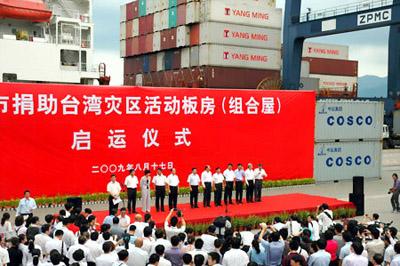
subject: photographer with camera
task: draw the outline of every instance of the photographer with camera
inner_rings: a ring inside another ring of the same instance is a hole
[[[392,189],[391,187],[388,193],[391,194],[392,194],[391,201],[392,206],[393,210],[393,213],[397,211],[398,212],[400,212],[399,200],[400,190],[400,181],[397,174],[395,173],[394,172],[392,176],[394,183]]]
[[[176,236],[180,233],[184,233],[186,229],[186,224],[185,220],[181,211],[177,209],[172,209],[166,218],[164,224],[164,229],[166,233],[167,238],[170,242],[172,236]],[[181,217],[181,226],[178,228],[179,217],[180,219]],[[177,214],[173,216],[174,212]]]

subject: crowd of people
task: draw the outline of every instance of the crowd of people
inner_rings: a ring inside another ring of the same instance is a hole
[[[236,231],[232,226],[231,217],[217,217],[201,235],[195,235],[193,229],[186,225],[184,215],[180,210],[172,209],[167,216],[163,228],[158,228],[148,212],[143,216],[137,213],[132,222],[125,208],[120,209],[118,215],[113,211],[102,221],[98,221],[90,208],[82,210],[67,203],[59,213],[46,215],[43,221],[33,214],[24,217],[21,211],[12,222],[9,213],[4,213],[0,223],[0,265],[19,266],[67,266],[97,266],[181,266],[186,265],[195,266],[212,265],[235,266],[302,266],[306,265],[317,266],[339,265],[344,266],[385,265],[400,266],[400,243],[397,238],[397,229],[379,221],[379,215],[375,214],[370,218],[366,215],[364,223],[344,218],[340,221],[334,221],[332,212],[326,204],[318,206],[315,215],[311,215],[304,221],[293,214],[287,221],[283,221],[277,216],[271,224],[260,223],[258,231],[249,226],[246,230]]]

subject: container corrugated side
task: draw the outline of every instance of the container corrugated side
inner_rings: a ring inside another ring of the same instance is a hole
[[[338,180],[351,180],[355,176],[363,176],[366,178],[380,178],[381,176],[382,142],[377,141],[375,142],[359,142],[325,143],[319,143],[315,144],[314,153],[314,177],[317,182],[333,181]]]
[[[321,100],[317,101],[316,112],[315,138],[316,142],[326,142],[338,140],[343,141],[347,141],[363,139],[366,140],[382,140],[382,133],[384,113],[384,103],[376,101],[362,101],[340,100]]]
[[[200,23],[200,44],[219,44],[259,48],[272,49],[281,49],[281,30],[239,25],[235,24],[212,22]]]
[[[186,24],[198,23],[200,20],[200,2],[191,2],[186,5]]]
[[[121,22],[120,25],[120,40],[125,40],[127,36],[126,31],[126,22]]]
[[[199,52],[199,64],[204,65],[228,67],[238,67],[258,69],[280,70],[281,66],[281,52],[277,50],[271,50],[255,48],[240,47],[236,46],[214,45],[201,45]]]
[[[190,49],[188,46],[187,48],[183,48],[181,51],[181,68],[189,68],[190,66]]]
[[[190,27],[188,26],[180,26],[178,27],[177,28],[177,41],[176,46],[179,47],[185,47],[190,45]]]
[[[307,90],[318,91],[319,89],[319,79],[315,78],[301,77],[300,82],[299,89],[302,90]]]
[[[314,74],[310,74],[309,77],[314,78],[318,78],[320,81],[320,89],[332,89],[336,90],[343,91],[347,88],[348,91],[352,91],[354,86],[358,84],[358,77],[345,76],[325,75]]]
[[[400,110],[394,110],[393,113],[393,134],[397,136],[400,136]]]
[[[126,20],[127,5],[123,4],[125,5],[121,5],[120,8],[120,22],[125,22]]]
[[[126,57],[126,40],[120,40],[120,57]]]
[[[207,22],[211,21],[229,23],[244,25],[282,29],[282,9],[270,8],[260,2],[252,1],[244,2],[246,1],[228,0],[223,1],[217,0],[203,0],[201,4],[200,18],[201,22]]]
[[[320,43],[304,42],[303,49],[303,57],[311,57],[320,58],[335,59],[348,60],[349,58],[349,48],[348,46],[336,45],[326,44]]]
[[[301,72],[300,76],[302,77],[306,77],[308,78],[310,74],[310,63],[307,61],[302,60],[301,63]]]
[[[310,74],[335,75],[342,76],[351,76],[358,77],[358,61],[346,60],[333,59],[317,58],[304,58],[301,60],[309,62],[310,66],[309,71]]]

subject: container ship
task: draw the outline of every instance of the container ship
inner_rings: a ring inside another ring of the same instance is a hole
[[[83,84],[92,84],[99,79],[99,72],[98,67],[93,65],[93,36],[94,26],[92,20],[92,0],[0,0],[0,82],[60,83]]]

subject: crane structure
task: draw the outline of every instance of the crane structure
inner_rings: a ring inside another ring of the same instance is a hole
[[[283,88],[291,90],[299,90],[300,76],[303,45],[305,39],[363,30],[381,27],[390,27],[390,31],[388,43],[389,58],[388,67],[388,98],[395,100],[400,100],[400,0],[374,0],[364,1],[349,5],[344,5],[333,8],[315,12],[310,11],[305,14],[301,15],[301,0],[286,0],[285,9],[283,43]]]

